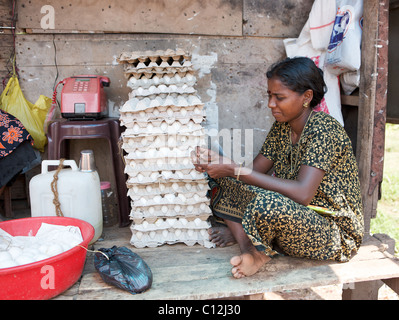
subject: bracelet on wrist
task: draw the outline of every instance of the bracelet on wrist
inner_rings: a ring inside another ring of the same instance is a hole
[[[237,173],[237,177],[236,178],[238,182],[239,180],[241,171],[243,164],[244,163],[240,163],[240,166]]]

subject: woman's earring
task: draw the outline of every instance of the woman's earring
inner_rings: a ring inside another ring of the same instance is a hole
[[[307,108],[309,106],[308,102],[305,102],[303,105],[304,108]]]

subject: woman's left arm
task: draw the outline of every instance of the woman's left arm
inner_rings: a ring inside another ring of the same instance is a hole
[[[231,163],[229,164],[207,164],[203,169],[207,172],[210,177],[215,178],[225,177],[228,176],[236,178],[250,185],[256,186],[261,188],[278,192],[303,205],[308,205],[313,198],[323,178],[325,173],[323,170],[310,166],[302,165],[300,169],[296,180],[283,179],[252,170],[252,169],[244,167],[240,168],[236,163]]]

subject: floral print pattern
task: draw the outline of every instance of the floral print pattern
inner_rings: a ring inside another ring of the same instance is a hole
[[[10,114],[0,109],[0,158],[7,156],[9,154],[19,146],[19,144],[28,139],[33,145],[33,140],[31,136],[28,131],[24,128],[23,124],[16,118]]]

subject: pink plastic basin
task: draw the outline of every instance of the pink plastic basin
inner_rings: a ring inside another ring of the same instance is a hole
[[[40,300],[49,299],[56,296],[71,287],[80,278],[84,265],[87,251],[79,246],[76,246],[69,250],[50,258],[32,263],[14,267],[0,269],[0,300]],[[79,227],[84,241],[80,245],[86,248],[94,236],[94,228],[88,223],[79,219],[63,217],[33,217],[29,218],[18,219],[0,222],[0,228],[7,232],[13,236],[19,236],[36,235],[42,223],[44,223],[67,226],[68,225]]]

